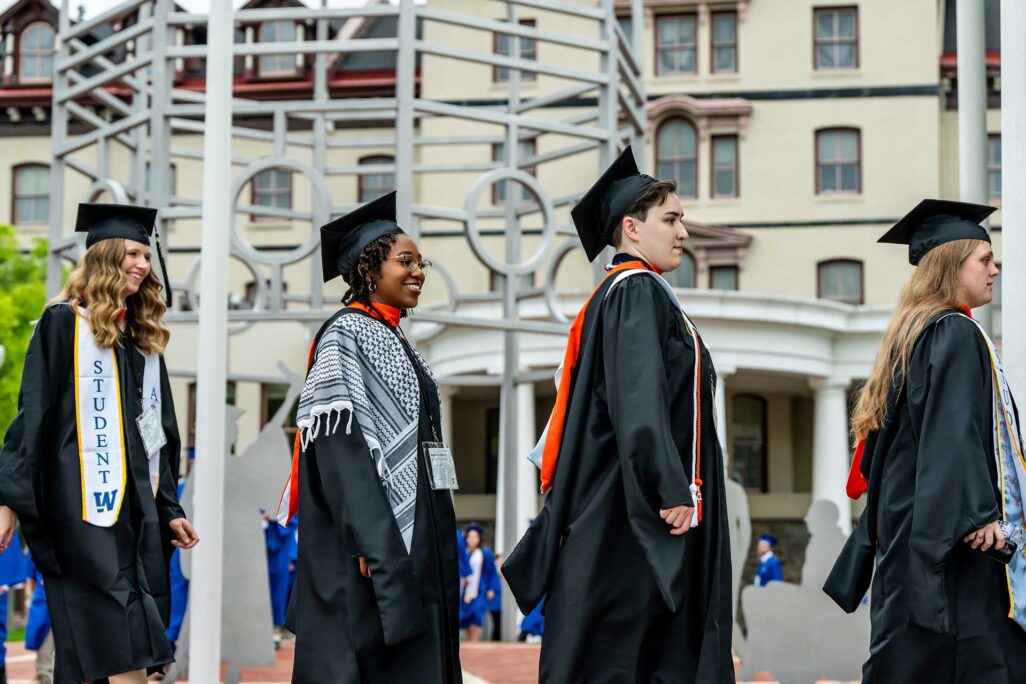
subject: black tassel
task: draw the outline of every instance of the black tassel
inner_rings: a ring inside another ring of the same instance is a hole
[[[172,289],[166,264],[161,244],[158,237],[155,241],[156,244],[158,260],[161,267],[163,284],[165,293],[166,307],[170,311],[172,307]]]

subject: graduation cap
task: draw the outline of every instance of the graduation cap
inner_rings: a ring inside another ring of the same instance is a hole
[[[589,261],[594,260],[611,241],[613,233],[640,195],[657,180],[653,177],[639,172],[631,147],[627,146],[621,155],[616,159],[572,210],[571,215]]]
[[[924,199],[877,241],[881,243],[904,244],[909,245],[909,263],[915,265],[933,248],[951,241],[966,239],[976,239],[991,242],[988,232],[979,223],[995,211],[996,207],[948,200]]]
[[[472,531],[476,531],[482,538],[484,535],[484,529],[479,523],[473,522],[467,525],[466,525],[463,531],[465,535]]]
[[[759,537],[760,542],[761,541],[767,542],[771,547],[776,547],[778,543],[777,537],[768,534],[764,534]]]
[[[101,241],[109,239],[127,239],[148,245],[156,223],[157,209],[139,206],[115,204],[91,203],[79,203],[75,231],[86,233],[86,249]],[[171,290],[165,261],[158,237],[156,243],[158,260],[161,266],[166,305],[170,309],[172,302]]]
[[[323,279],[327,282],[341,275],[345,280],[352,271],[362,250],[373,241],[384,235],[405,232],[396,224],[396,191],[392,191],[321,227],[321,247]]]

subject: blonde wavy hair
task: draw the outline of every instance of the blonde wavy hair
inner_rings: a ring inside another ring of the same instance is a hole
[[[924,255],[900,294],[898,302],[887,327],[870,376],[859,392],[852,418],[852,434],[858,441],[882,426],[886,417],[888,393],[896,377],[903,385],[915,343],[931,317],[942,311],[962,306],[958,273],[961,266],[984,241],[974,239],[964,239],[945,243],[931,250]]]
[[[126,255],[125,241],[121,239],[104,239],[88,249],[68,278],[61,293],[47,304],[66,302],[73,306],[86,308],[89,312],[89,325],[97,343],[106,348],[114,346],[119,340],[118,318],[122,304],[127,308],[126,321],[136,346],[145,353],[162,353],[168,342],[171,331],[162,323],[166,307],[161,293],[163,287],[152,269],[141,284],[139,290],[121,304],[127,278],[120,266]]]

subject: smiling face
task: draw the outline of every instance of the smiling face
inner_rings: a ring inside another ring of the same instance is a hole
[[[125,255],[121,262],[120,267],[126,278],[123,298],[126,299],[138,292],[143,282],[151,271],[151,250],[149,245],[131,240],[125,238]]]
[[[981,242],[973,252],[959,267],[958,278],[960,294],[963,302],[972,309],[991,302],[993,295],[993,288],[994,278],[998,276],[999,270],[995,264],[992,246],[986,242]]]
[[[671,191],[665,198],[661,204],[650,208],[643,221],[631,216],[624,217],[622,228],[622,237],[617,250],[641,257],[651,265],[663,272],[669,272],[680,266],[684,250],[684,241],[689,237],[682,220],[683,211],[681,202],[677,195]]]
[[[395,235],[395,241],[391,246],[387,258],[383,260],[379,273],[375,281],[375,290],[370,296],[371,301],[403,309],[412,309],[417,306],[425,278],[425,273],[414,265],[421,263],[421,255],[415,243],[408,235],[400,233]]]

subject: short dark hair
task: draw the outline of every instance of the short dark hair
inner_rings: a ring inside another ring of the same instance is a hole
[[[669,194],[676,192],[677,184],[676,180],[657,180],[644,191],[634,202],[614,230],[610,238],[610,244],[614,247],[618,246],[622,238],[622,230],[623,218],[630,217],[640,221],[645,221],[649,210],[653,207],[662,205]]]

